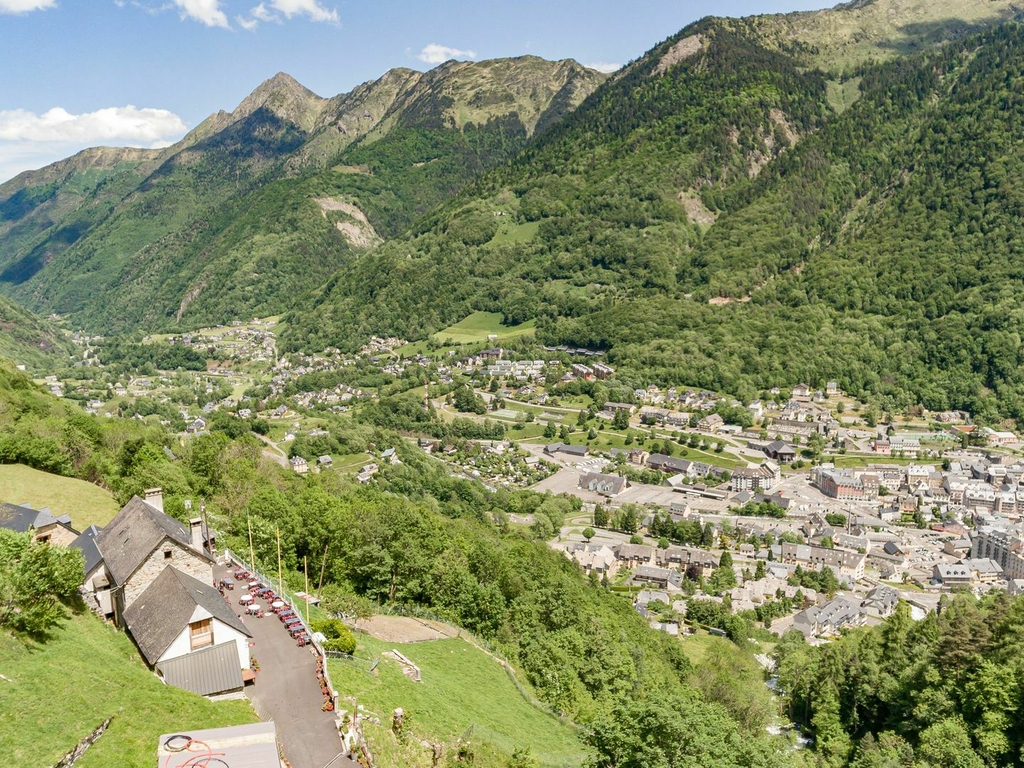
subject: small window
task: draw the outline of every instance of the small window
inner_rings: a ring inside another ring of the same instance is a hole
[[[169,560],[172,559],[172,550],[168,549],[163,551],[163,556],[165,560]]]
[[[190,647],[192,651],[198,650],[205,647],[213,645],[214,640],[213,634],[212,618],[194,622],[189,625],[190,633]]]

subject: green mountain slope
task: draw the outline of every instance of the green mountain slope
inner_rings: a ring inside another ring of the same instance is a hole
[[[921,401],[930,408],[965,407],[988,418],[1024,415],[1020,377],[1019,225],[1021,185],[1015,143],[1024,140],[1024,108],[1016,94],[1023,75],[1024,32],[1012,21],[971,37],[967,23],[922,25],[913,15],[900,29],[921,30],[915,44],[948,38],[946,45],[874,65],[854,43],[834,46],[831,71],[820,70],[822,50],[779,34],[792,17],[701,21],[661,44],[596,91],[583,106],[533,144],[509,167],[496,170],[420,224],[414,236],[353,260],[313,297],[313,307],[289,318],[288,345],[316,347],[382,332],[419,338],[477,310],[501,312],[510,324],[536,317],[540,341],[610,349],[610,357],[647,380],[705,386],[751,397],[771,386],[835,378],[851,393],[879,395],[887,409]],[[525,225],[520,242],[494,237],[496,210]],[[888,13],[891,2],[837,8],[835,26],[852,24],[849,14]],[[982,3],[966,3],[964,13],[978,22]]]
[[[334,99],[322,99],[282,73],[264,83],[232,112],[212,115],[177,145],[154,154],[136,153],[133,165],[112,152],[99,154],[91,168],[92,187],[83,183],[85,157],[79,157],[69,173],[55,167],[23,176],[0,188],[0,203],[7,231],[0,231],[0,289],[36,310],[73,315],[78,322],[107,331],[219,322],[243,315],[282,312],[305,290],[320,283],[354,254],[407,227],[413,219],[459,191],[475,174],[511,158],[535,131],[559,120],[605,78],[570,61],[554,62],[525,57],[477,63],[447,63],[427,73],[399,69]]]
[[[4,297],[0,296],[0,357],[25,366],[31,370],[50,370],[56,360],[66,363],[72,351],[72,345],[64,335],[48,321],[38,317]]]

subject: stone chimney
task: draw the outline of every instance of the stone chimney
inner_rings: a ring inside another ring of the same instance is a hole
[[[151,488],[144,491],[146,504],[147,503],[162,513],[164,512],[162,488]]]
[[[200,553],[204,552],[204,547],[203,524],[201,518],[193,518],[189,520],[191,543],[192,548]]]

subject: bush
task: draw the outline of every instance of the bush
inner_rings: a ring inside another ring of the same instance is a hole
[[[352,655],[356,648],[356,641],[351,632],[341,619],[335,618],[331,618],[322,620],[311,622],[310,627],[314,632],[318,632],[324,635],[326,639],[323,643],[324,650],[341,652]]]
[[[346,629],[347,637],[336,638],[325,640],[322,644],[325,651],[341,652],[349,655],[353,654],[356,649],[356,642],[354,636]]]

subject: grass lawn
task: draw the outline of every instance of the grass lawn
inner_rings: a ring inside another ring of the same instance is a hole
[[[557,719],[535,708],[524,699],[501,666],[485,653],[459,638],[408,644],[387,643],[359,634],[355,661],[331,660],[330,665],[331,676],[337,688],[384,719],[398,706],[411,715],[410,727],[420,737],[430,737],[450,741],[472,729],[471,742],[489,742],[508,756],[519,746],[529,746],[534,757],[547,766],[577,766],[583,763],[586,753],[574,730]],[[372,676],[367,670],[382,652],[396,648],[421,668],[422,682],[413,682],[402,675],[397,664],[384,658]]]
[[[509,221],[502,221],[490,244],[516,243],[529,242],[533,240],[536,235],[540,225],[540,221],[527,222],[516,224]]]
[[[453,325],[434,334],[436,340],[443,342],[449,339],[453,342],[459,344],[469,344],[483,342],[487,342],[490,335],[496,335],[498,340],[534,334],[535,321],[531,320],[516,326],[506,326],[502,324],[502,317],[501,313],[475,312]]]
[[[845,468],[864,467],[870,464],[903,464],[926,463],[938,463],[942,460],[930,459],[918,459],[914,457],[895,457],[880,455],[830,455],[822,459],[832,461],[837,468]]]
[[[92,524],[101,526],[110,521],[120,508],[109,492],[88,482],[47,473],[19,464],[0,465],[0,502],[19,504],[25,503],[35,508],[49,507],[55,515],[66,513],[71,516],[73,526],[80,531]]]
[[[0,635],[0,672],[12,681],[0,680],[0,752],[6,765],[28,766],[53,764],[108,717],[116,715],[109,728],[76,764],[80,768],[154,765],[158,737],[162,734],[255,722],[257,718],[246,701],[212,702],[194,694],[163,684],[146,668],[130,640],[89,613],[73,618],[44,645],[26,645],[8,635]]]
[[[695,667],[700,665],[706,657],[710,649],[718,645],[730,645],[731,641],[726,638],[714,636],[703,630],[698,630],[696,634],[680,638],[683,649],[690,661]]]

